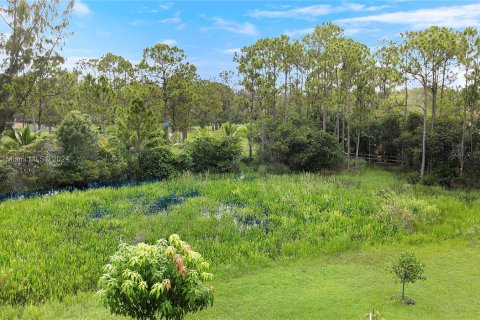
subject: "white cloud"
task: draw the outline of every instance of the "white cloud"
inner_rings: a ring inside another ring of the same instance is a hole
[[[209,20],[214,21],[212,26],[202,28],[203,31],[208,31],[212,29],[218,29],[228,31],[234,33],[246,35],[258,35],[258,32],[256,28],[253,24],[246,22],[243,23],[241,22],[226,20],[220,17],[214,17]]]
[[[160,20],[161,23],[174,24],[180,23],[181,22],[181,18],[176,16],[175,17],[167,18]]]
[[[394,24],[407,25],[414,29],[420,29],[434,25],[455,28],[461,28],[469,26],[477,27],[480,26],[480,4],[470,4],[466,5],[441,7],[408,11],[401,11],[367,16],[342,19],[335,21],[338,23],[350,24],[367,23],[377,23]]]
[[[229,48],[227,49],[221,50],[222,53],[227,54],[234,54],[238,52],[240,52],[241,49],[239,48]]]
[[[367,6],[363,4],[353,3],[344,3],[338,6],[333,6],[329,4],[319,4],[301,7],[287,8],[283,10],[256,10],[252,11],[247,15],[257,18],[295,18],[310,19],[331,14],[349,11],[359,12],[360,11],[376,11],[384,9],[389,6]]]
[[[169,10],[173,5],[173,3],[171,2],[163,2],[165,3],[160,3],[159,7],[161,8],[159,9],[165,10]]]
[[[186,26],[185,22],[184,24],[183,22],[180,15],[180,12],[176,12],[173,17],[165,18],[158,21],[161,23],[173,25],[176,25],[176,29],[179,30],[183,30]]]
[[[177,45],[177,41],[173,39],[164,39],[164,40],[160,42],[163,44],[165,44],[169,46],[175,46]]]
[[[91,13],[91,11],[89,7],[81,0],[76,0],[73,8],[73,12],[78,15],[87,15]]]

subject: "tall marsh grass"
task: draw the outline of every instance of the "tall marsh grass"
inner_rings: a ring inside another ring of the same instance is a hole
[[[134,243],[143,242],[152,243],[173,233],[177,233],[216,266],[232,264],[254,264],[282,257],[299,257],[309,254],[344,250],[360,244],[398,241],[410,243],[426,242],[456,237],[480,237],[480,193],[476,191],[448,191],[441,188],[409,185],[397,175],[377,170],[368,170],[362,173],[325,176],[310,174],[267,176],[255,174],[244,176],[214,175],[185,176],[178,179],[116,189],[110,188],[60,194],[23,200],[10,200],[0,203],[0,302],[18,304],[61,299],[68,294],[95,289],[103,266],[120,242]]]

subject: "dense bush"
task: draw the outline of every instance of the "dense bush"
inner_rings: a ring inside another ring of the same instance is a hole
[[[140,170],[139,174],[141,178],[153,178],[164,179],[168,178],[177,173],[176,164],[176,160],[174,155],[169,145],[159,145],[157,146],[144,148],[140,153],[138,159],[139,170]]]
[[[315,172],[324,169],[338,169],[344,160],[344,154],[339,144],[333,136],[322,131],[313,124],[306,124],[302,121],[291,120],[287,122],[277,123],[270,123],[265,137],[260,137],[258,141],[260,145],[260,159],[265,162],[276,163],[281,163],[288,166],[293,170],[298,171],[308,171]]]
[[[100,148],[99,141],[99,137],[88,116],[83,114],[78,111],[72,111],[66,116],[56,132],[62,148],[62,154],[66,159],[62,166],[74,169],[81,165],[83,161],[88,160],[93,161],[97,159],[98,153]]]
[[[4,160],[0,160],[0,194],[15,191],[13,183],[15,179],[16,173],[16,172],[9,162]]]
[[[236,171],[238,170],[239,162],[242,149],[238,138],[221,138],[219,139],[211,137],[200,137],[189,143],[188,152],[192,161],[192,170],[195,172],[199,172],[208,171],[222,173]]]
[[[465,175],[468,182],[475,185],[480,186],[480,150],[476,150],[478,151],[467,153],[465,161]]]
[[[104,268],[104,273],[99,281],[100,291],[104,304],[113,314],[129,316],[135,319],[171,319],[180,320],[184,318],[187,313],[195,313],[213,304],[213,288],[204,285],[205,281],[211,280],[212,276],[208,271],[209,264],[185,242],[180,239],[178,235],[174,234],[169,237],[168,241],[164,239],[159,240],[155,246],[142,243],[132,246],[123,244],[117,253],[111,257],[109,263]]]
[[[436,121],[434,132],[428,134],[427,141],[427,159],[430,168],[429,173],[431,176],[431,180],[443,185],[450,185],[453,180],[459,175],[459,163],[458,148],[461,142],[461,123],[455,119],[441,118]]]

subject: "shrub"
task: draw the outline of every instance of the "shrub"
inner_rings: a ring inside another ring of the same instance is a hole
[[[173,233],[168,240],[160,239],[155,246],[142,243],[132,246],[122,244],[118,252],[110,258],[110,263],[104,267],[104,274],[100,277],[99,285],[101,289],[99,292],[106,307],[109,307],[112,314],[129,316],[135,319],[183,319],[188,312],[195,313],[213,304],[213,288],[205,286],[204,282],[211,279],[212,275],[207,272],[209,265],[203,259],[199,253],[192,250],[190,246]]]
[[[140,173],[139,172],[140,177],[145,178],[154,178],[165,179],[170,177],[176,173],[177,171],[175,167],[176,161],[173,153],[170,146],[166,145],[160,145],[152,148],[146,148],[141,151],[138,158],[138,162]]]
[[[424,275],[424,266],[415,256],[412,252],[402,252],[398,260],[394,261],[389,268],[391,273],[393,274],[396,280],[402,284],[402,288],[401,299],[405,302],[405,285],[408,283],[414,283],[418,280],[426,280],[426,277]]]
[[[344,160],[343,152],[335,137],[322,131],[313,124],[309,124],[299,120],[291,120],[285,123],[272,123],[267,125],[264,141],[264,150],[259,151],[261,161],[269,163],[282,163],[289,166],[293,171],[304,171],[317,172],[323,169],[338,169]],[[260,138],[260,142],[262,145],[262,138]]]
[[[69,159],[63,166],[71,169],[76,169],[76,167],[81,165],[83,161],[88,160],[92,161],[96,160],[99,149],[99,141],[98,134],[93,127],[91,122],[87,116],[77,111],[72,111],[66,116],[56,132],[59,140],[62,146],[62,155]]]
[[[465,170],[465,174],[468,178],[468,182],[469,181],[474,184],[480,185],[480,150],[478,150],[473,152],[467,153],[464,166]]]
[[[176,157],[176,166],[178,170],[182,172],[186,172],[191,170],[193,165],[191,156],[187,153],[182,151],[183,152],[179,152]]]
[[[2,160],[0,160],[0,181],[3,183],[0,183],[0,194],[2,193],[6,193],[14,191],[13,188],[13,181],[14,181],[17,174],[16,170],[6,161]]]
[[[442,221],[441,211],[433,204],[432,204],[427,201],[410,197],[400,196],[388,197],[379,211],[374,214],[377,219],[388,225],[393,227],[397,230],[412,233],[427,226],[436,224]]]
[[[199,172],[208,171],[221,173],[237,171],[239,166],[238,162],[240,158],[241,152],[240,140],[234,137],[228,138],[217,139],[210,137],[200,137],[191,142],[188,148],[188,152],[192,160],[192,168],[194,172]]]

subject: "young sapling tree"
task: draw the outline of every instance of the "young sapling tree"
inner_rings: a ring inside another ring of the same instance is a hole
[[[402,290],[401,297],[402,301],[405,301],[405,287],[407,283],[414,283],[418,280],[426,280],[424,273],[424,264],[420,262],[412,252],[406,251],[407,252],[402,252],[398,260],[394,261],[389,268],[390,272],[395,276],[396,281],[402,284]]]

